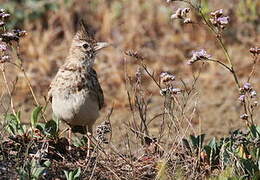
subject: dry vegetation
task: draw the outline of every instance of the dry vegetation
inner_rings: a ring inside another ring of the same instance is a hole
[[[33,170],[39,168],[37,164],[45,168],[41,178],[46,179],[53,177],[65,178],[64,169],[67,173],[81,166],[81,172],[75,172],[81,174],[81,178],[106,179],[166,179],[170,178],[174,179],[183,178],[199,179],[218,174],[226,168],[225,173],[229,174],[233,167],[229,168],[229,163],[235,162],[237,157],[232,155],[229,162],[209,159],[206,148],[202,147],[202,136],[197,137],[198,144],[194,145],[191,137],[192,147],[187,147],[182,139],[192,134],[196,135],[206,133],[206,142],[214,136],[219,138],[228,135],[230,131],[238,128],[245,129],[249,124],[239,118],[245,112],[238,100],[239,94],[233,74],[213,62],[197,62],[191,65],[187,64],[193,50],[205,49],[214,59],[221,60],[224,64],[229,64],[215,34],[205,25],[195,23],[191,24],[185,24],[180,20],[174,20],[169,17],[180,7],[189,7],[186,3],[180,1],[168,3],[163,0],[94,0],[42,1],[22,0],[19,5],[18,1],[1,1],[0,7],[7,8],[11,15],[9,28],[19,27],[27,31],[27,35],[20,39],[18,53],[12,51],[11,62],[23,64],[18,69],[9,63],[1,64],[3,78],[1,78],[1,102],[0,111],[2,115],[1,120],[3,125],[0,157],[7,155],[0,164],[0,175],[15,177],[32,178]],[[30,119],[31,113],[35,107],[40,106],[47,107],[40,119],[41,123],[52,118],[50,106],[45,100],[50,82],[66,56],[73,36],[80,18],[85,19],[98,40],[113,43],[111,47],[103,51],[97,58],[95,66],[105,95],[106,106],[103,110],[97,125],[106,120],[110,130],[96,134],[97,138],[93,140],[92,157],[86,158],[85,141],[76,141],[77,146],[70,151],[60,147],[67,147],[67,140],[56,130],[50,131],[45,127],[40,130],[36,125],[11,136],[4,131],[6,124],[6,114],[21,111],[21,122],[31,125]],[[248,49],[260,45],[259,21],[260,17],[260,3],[253,0],[238,1],[234,0],[227,1],[223,0],[202,0],[204,17],[209,19],[210,12],[220,9],[224,9],[224,14],[229,16],[231,20],[223,32],[222,37],[235,69],[241,88],[248,79],[250,73],[254,67],[250,82],[256,92],[260,92],[259,73],[259,63],[253,61],[257,59]],[[175,75],[174,88],[180,88],[181,92],[169,98],[168,91],[162,96],[162,88],[168,88],[168,84],[162,80],[161,72],[169,72]],[[188,16],[195,22],[203,23],[203,18],[191,8]],[[259,105],[254,111],[254,123],[259,124]],[[247,133],[238,131],[229,136],[237,139]],[[215,153],[222,157],[221,153],[223,141],[219,143]],[[104,143],[103,133],[109,133],[108,144]],[[248,172],[242,168],[234,170],[240,175]],[[42,165],[50,160],[52,165]],[[247,138],[248,145],[254,141]],[[19,169],[12,173],[12,167]],[[18,162],[21,158],[25,162]]]

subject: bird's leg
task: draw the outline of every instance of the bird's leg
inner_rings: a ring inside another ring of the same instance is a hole
[[[90,156],[90,150],[91,144],[91,140],[90,140],[92,136],[92,128],[88,127],[87,128],[87,149],[88,147],[87,152],[87,158],[91,157]]]
[[[71,148],[71,140],[72,130],[70,126],[68,132],[68,138],[69,146],[68,150],[69,149],[70,152]]]

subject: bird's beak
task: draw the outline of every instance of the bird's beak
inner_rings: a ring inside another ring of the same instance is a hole
[[[98,51],[109,46],[110,44],[106,42],[100,42],[96,43],[96,44],[94,48],[95,51]]]

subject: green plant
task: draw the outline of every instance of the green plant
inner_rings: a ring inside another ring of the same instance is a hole
[[[50,167],[51,163],[50,161],[44,161],[41,166],[41,164],[36,160],[34,159],[30,161],[26,161],[23,166],[18,169],[18,174],[19,172],[20,178],[21,180],[25,180],[29,179],[32,180],[36,180],[40,178],[43,174],[45,170],[49,167]]]
[[[57,138],[59,135],[59,127],[60,121],[56,118],[51,120],[44,123],[37,123],[36,128],[41,131],[41,133],[51,138]]]
[[[18,134],[19,135],[24,135],[26,132],[26,126],[21,124],[21,114],[22,113],[18,112],[15,114],[7,114],[5,117],[6,122],[7,120],[7,124],[6,128],[7,132],[14,136]]]
[[[78,168],[72,171],[67,171],[65,170],[63,171],[67,180],[76,180],[80,178],[81,170],[81,168]]]
[[[31,122],[30,120],[31,124],[31,127],[34,128],[35,128],[38,122],[39,116],[41,112],[42,108],[43,107],[39,106],[37,107],[32,111],[31,116]]]
[[[45,16],[47,12],[52,11],[56,11],[61,8],[59,7],[62,5],[70,6],[71,4],[71,0],[56,1],[52,1],[46,0],[48,1],[34,0],[12,0],[7,2],[0,5],[0,8],[3,8],[8,10],[13,16],[13,17],[12,21],[8,22],[8,28],[12,28],[18,25],[19,26],[24,25],[22,24],[26,21],[30,21],[35,20],[41,18]]]

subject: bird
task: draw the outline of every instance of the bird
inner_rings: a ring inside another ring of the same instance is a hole
[[[52,110],[55,117],[69,125],[69,142],[71,137],[71,132],[74,133],[86,134],[88,133],[92,134],[93,126],[99,115],[99,111],[104,107],[104,98],[103,91],[98,80],[97,73],[93,67],[96,55],[100,50],[109,46],[109,43],[105,42],[97,42],[89,31],[83,19],[80,24],[80,27],[74,36],[67,56],[63,65],[59,69],[56,75],[53,79],[50,85],[47,98],[51,103]]]

